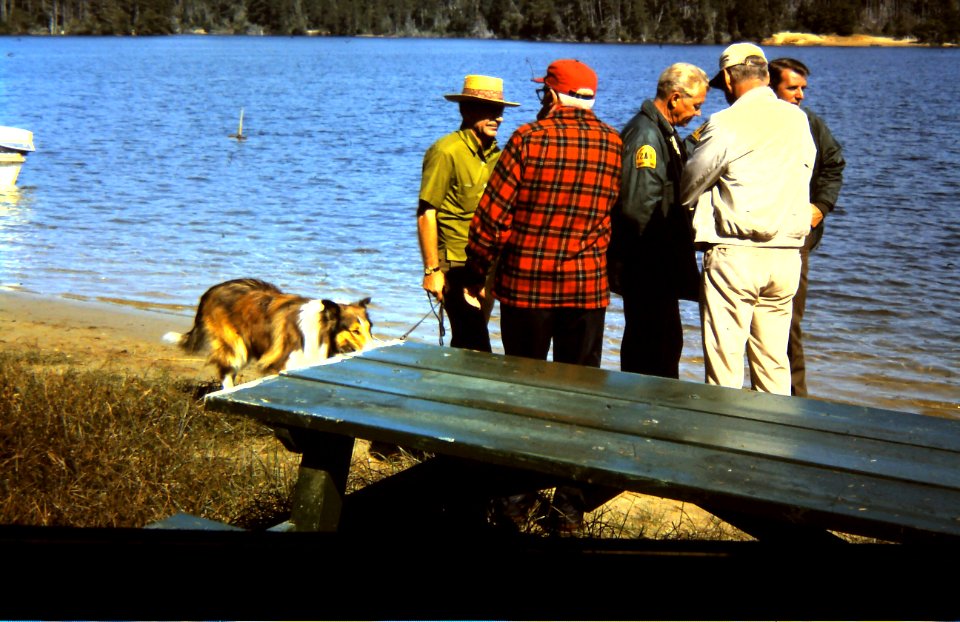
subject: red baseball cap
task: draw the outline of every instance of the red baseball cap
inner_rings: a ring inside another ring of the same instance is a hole
[[[550,64],[544,77],[534,78],[533,82],[544,83],[559,93],[583,99],[591,99],[595,97],[598,81],[595,72],[586,64],[574,59],[561,59]]]

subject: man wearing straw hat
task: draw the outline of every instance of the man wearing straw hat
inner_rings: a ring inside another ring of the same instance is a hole
[[[504,100],[503,79],[482,75],[467,75],[460,93],[445,95],[445,99],[458,103],[461,117],[460,129],[441,138],[428,149],[424,158],[417,216],[419,242],[424,268],[422,288],[442,303],[449,319],[452,333],[451,346],[489,352],[491,348],[487,324],[493,302],[489,289],[481,302],[465,298],[463,268],[466,258],[465,249],[472,217],[500,153],[496,138],[505,108],[520,105]]]

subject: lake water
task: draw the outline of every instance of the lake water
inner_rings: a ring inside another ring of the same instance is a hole
[[[242,276],[260,276],[292,292],[346,301],[370,295],[378,337],[402,336],[431,309],[423,292],[414,218],[424,149],[459,123],[457,107],[441,95],[460,90],[464,74],[485,73],[504,77],[507,98],[523,105],[507,111],[500,142],[539,108],[531,81],[555,58],[576,57],[592,65],[600,76],[597,116],[619,129],[654,90],[658,73],[671,62],[687,60],[713,73],[722,46],[659,46],[442,40],[182,36],[159,38],[0,38],[0,124],[33,130],[37,151],[28,157],[15,192],[0,198],[0,286],[27,292],[144,306],[189,318],[202,291],[216,282]],[[767,56],[793,55],[813,68],[808,104],[826,119],[843,146],[848,164],[838,209],[830,218],[822,247],[812,258],[808,310],[804,321],[810,393],[822,398],[960,418],[960,268],[960,118],[960,49],[770,48]],[[685,343],[682,378],[700,382],[703,371],[696,305],[684,303]],[[617,369],[623,319],[618,296],[609,308],[604,368]],[[437,342],[437,324],[431,317],[410,334],[410,340]],[[727,105],[716,91],[704,107],[705,116]],[[245,142],[231,140],[243,108]],[[498,351],[499,337],[496,312],[491,326]]]

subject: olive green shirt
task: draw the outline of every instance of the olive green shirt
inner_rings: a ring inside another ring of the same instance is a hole
[[[458,130],[440,139],[429,148],[424,156],[419,199],[434,207],[437,211],[439,259],[462,262],[466,260],[465,248],[467,243],[470,224],[480,198],[500,154],[500,149],[495,141],[484,151],[479,140],[470,130]]]

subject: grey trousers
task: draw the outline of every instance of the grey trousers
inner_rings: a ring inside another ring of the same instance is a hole
[[[791,395],[804,397],[808,395],[805,370],[805,362],[802,338],[801,323],[805,310],[808,282],[809,246],[810,239],[808,235],[807,244],[800,252],[801,256],[801,270],[798,288],[793,300],[792,318],[788,346],[788,356],[791,372]]]

